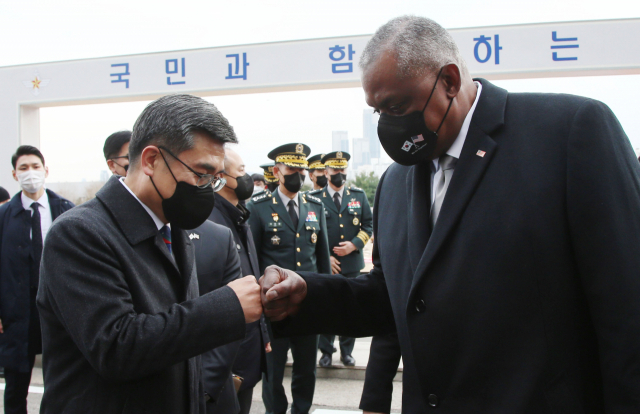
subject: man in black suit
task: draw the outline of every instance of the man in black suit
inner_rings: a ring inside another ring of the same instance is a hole
[[[206,294],[242,277],[240,260],[232,233],[229,229],[207,220],[202,225],[188,232],[188,237],[194,246],[199,289],[201,295]],[[213,349],[201,355],[202,361],[202,378],[207,414],[236,414],[240,411],[232,376],[232,366],[237,356],[241,341],[239,340]]]
[[[103,152],[104,156],[110,171],[115,175],[126,176],[129,166],[129,148],[131,136],[132,135],[131,131],[121,131],[111,134],[105,141]]]
[[[5,368],[4,412],[8,414],[27,414],[27,399],[32,370],[36,355],[42,352],[42,341],[39,316],[36,306],[36,298],[39,280],[39,272],[43,243],[52,223],[61,214],[74,206],[71,202],[61,197],[44,186],[48,171],[43,155],[36,147],[24,145],[19,147],[11,159],[14,179],[20,183],[22,191],[18,193],[7,203],[0,208],[0,366]]]
[[[483,79],[472,80],[451,36],[437,22],[412,16],[396,18],[377,30],[361,56],[362,78],[367,103],[382,113],[377,131],[384,149],[396,161],[381,178],[375,200],[373,269],[369,275],[352,279],[269,268],[261,281],[267,316],[283,321],[273,326],[277,335],[324,333],[359,336],[383,334],[397,329],[403,360],[403,413],[482,413],[640,413],[640,216],[640,169],[626,135],[612,112],[602,103],[578,96],[539,94],[511,94]]]
[[[234,246],[239,256],[240,271],[242,276],[260,274],[258,259],[250,227],[248,221],[250,214],[241,201],[253,193],[253,178],[246,173],[244,164],[240,156],[233,149],[225,148],[225,157],[224,176],[227,181],[227,185],[215,194],[216,200],[215,206],[208,220],[230,229]],[[269,337],[265,319],[247,325],[246,339],[240,344],[233,366],[233,373],[243,379],[238,395],[241,414],[248,414],[251,407],[253,389],[262,377],[262,372],[266,372],[266,359],[265,352],[271,352]]]
[[[225,182],[218,176],[223,167],[224,143],[237,141],[232,128],[213,104],[191,95],[168,95],[149,104],[135,123],[129,150],[130,167],[126,178],[113,176],[92,200],[60,217],[51,228],[44,247],[38,301],[42,324],[44,386],[41,413],[144,413],[205,413],[199,355],[218,346],[244,338],[246,325],[259,319],[262,313],[258,286],[254,277],[242,278],[204,295],[199,296],[193,247],[184,229],[193,229],[204,222],[213,208],[214,194]]]

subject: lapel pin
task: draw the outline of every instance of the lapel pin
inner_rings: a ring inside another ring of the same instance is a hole
[[[476,154],[476,155],[480,157],[484,157],[486,153],[486,151],[478,150]]]
[[[197,239],[199,240],[200,238],[198,234],[196,233],[192,233],[188,235],[190,240]]]

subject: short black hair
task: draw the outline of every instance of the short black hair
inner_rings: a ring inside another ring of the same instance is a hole
[[[256,173],[251,176],[253,181],[260,181],[266,184],[266,181],[263,175],[261,174]]]
[[[105,160],[108,160],[118,155],[124,144],[130,142],[132,133],[126,130],[113,133],[106,140],[103,149]]]
[[[10,195],[8,191],[4,188],[0,186],[0,203],[4,202],[10,199]]]
[[[215,105],[201,98],[186,94],[172,94],[160,98],[150,103],[143,111],[134,125],[129,150],[129,160],[131,165],[136,165],[144,148],[150,145],[162,146],[167,148],[172,152],[177,155],[194,147],[193,133],[203,133],[218,141],[222,144],[238,142],[233,128],[229,125],[228,121],[220,112]]]
[[[28,155],[35,155],[39,157],[42,162],[43,166],[45,165],[45,161],[43,156],[39,149],[33,146],[29,145],[23,145],[18,147],[15,154],[14,153],[11,159],[12,165],[14,170],[16,169],[17,161],[21,156]]]

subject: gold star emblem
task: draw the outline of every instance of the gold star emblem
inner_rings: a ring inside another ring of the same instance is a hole
[[[40,87],[41,80],[36,76],[34,80],[31,81],[32,85],[33,83],[33,88],[36,89],[36,88],[39,89]]]

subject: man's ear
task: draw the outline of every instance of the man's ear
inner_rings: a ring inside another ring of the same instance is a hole
[[[145,175],[153,177],[156,172],[160,166],[163,160],[159,149],[155,146],[151,145],[144,148],[141,154],[140,159],[140,166]]]
[[[18,181],[17,174],[16,176],[16,171],[14,170],[12,170],[12,175],[15,181]]]
[[[107,163],[109,170],[113,173],[111,174],[116,174],[116,171],[115,164],[113,160],[109,159],[108,161],[107,159]]]
[[[449,98],[453,98],[458,94],[461,88],[461,76],[460,69],[457,64],[452,63],[443,67],[441,76],[444,82],[445,86],[445,90]]]
[[[330,178],[330,174],[327,168],[326,170],[325,168],[324,172],[325,178],[326,176],[328,180]]]
[[[48,166],[44,166],[45,172],[45,178],[48,178],[49,172]]]

